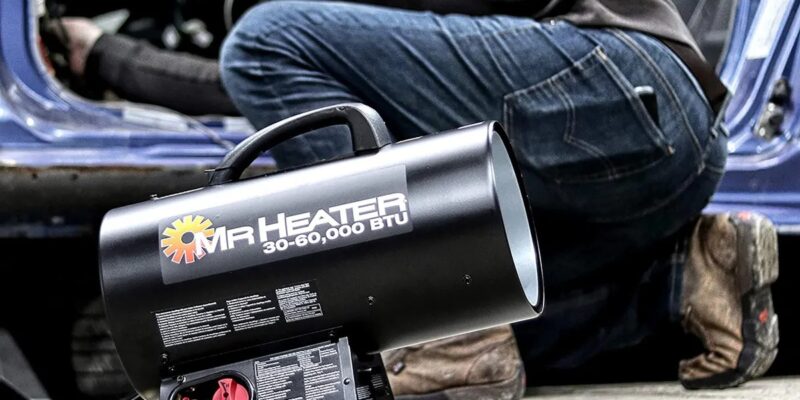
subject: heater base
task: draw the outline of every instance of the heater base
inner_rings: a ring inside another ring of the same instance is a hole
[[[393,396],[388,381],[383,363],[379,355],[356,355],[351,348],[347,337],[336,339],[265,355],[247,360],[162,380],[160,400],[392,400]]]

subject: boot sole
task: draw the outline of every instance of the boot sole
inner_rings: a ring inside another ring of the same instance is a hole
[[[774,311],[770,286],[777,281],[779,273],[777,241],[777,233],[773,224],[763,216],[751,213],[742,213],[729,217],[737,229],[738,245],[737,277],[742,296],[742,330],[744,345],[735,370],[716,375],[703,379],[682,382],[687,389],[715,388],[720,389],[738,386],[747,381],[763,375],[773,363],[777,354],[779,338],[778,317]]]
[[[516,400],[521,399],[525,391],[524,376],[523,368],[519,367],[514,377],[506,380],[491,384],[456,387],[432,393],[413,395],[402,395],[394,397],[397,400]]]

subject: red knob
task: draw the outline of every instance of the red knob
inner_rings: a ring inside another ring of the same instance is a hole
[[[250,396],[247,388],[232,378],[222,378],[217,381],[219,387],[214,394],[212,400],[249,400]]]

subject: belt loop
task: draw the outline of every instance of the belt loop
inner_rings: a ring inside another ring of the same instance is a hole
[[[711,129],[710,129],[712,137],[716,139],[719,135],[720,131],[726,138],[730,136],[728,129],[724,126],[725,120],[724,122],[725,113],[728,104],[731,99],[731,95],[727,95],[716,113]]]
[[[730,92],[725,98],[718,110],[717,113],[714,123],[715,125],[719,125],[724,123],[724,119],[726,110],[729,103],[731,99],[731,97]]]

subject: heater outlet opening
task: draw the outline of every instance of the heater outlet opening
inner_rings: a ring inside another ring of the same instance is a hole
[[[491,165],[496,197],[513,261],[524,292],[529,303],[536,308],[540,307],[542,298],[540,291],[540,260],[534,232],[532,228],[519,180],[508,147],[500,133],[494,130],[490,137],[491,155]]]

